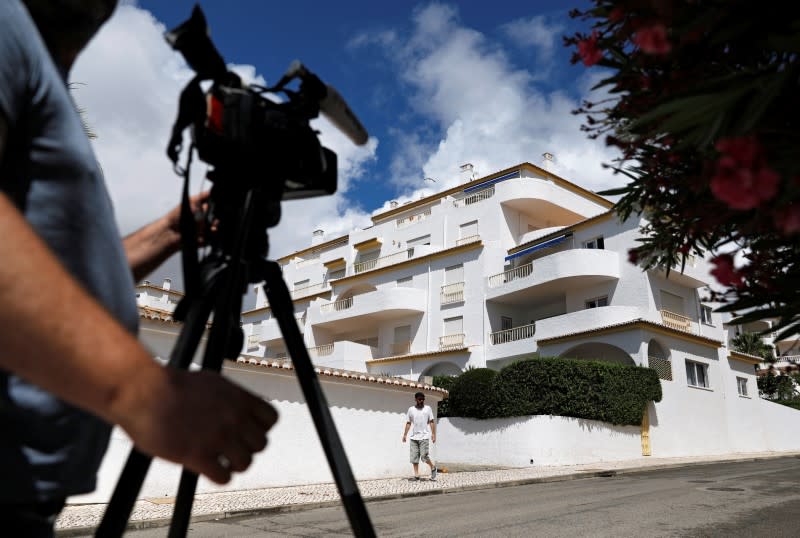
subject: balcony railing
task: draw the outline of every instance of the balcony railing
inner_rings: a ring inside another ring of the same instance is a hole
[[[396,228],[403,228],[411,225],[426,219],[431,216],[432,212],[429,207],[426,211],[412,215],[397,219],[396,222]]]
[[[353,297],[349,297],[349,298],[333,302],[328,303],[321,305],[320,310],[323,313],[337,312],[351,308],[353,305]]]
[[[411,341],[400,342],[392,343],[390,349],[391,355],[393,356],[409,354],[411,351]]]
[[[325,282],[319,283],[310,285],[295,289],[290,292],[291,297],[294,299],[311,295],[327,290],[329,288],[329,284]]]
[[[531,338],[535,335],[535,323],[530,324],[496,332],[490,334],[490,340],[492,345],[500,344]]]
[[[673,329],[691,333],[694,332],[691,319],[683,315],[675,313],[665,310],[661,310],[662,323],[667,327]]]
[[[371,270],[399,263],[413,257],[414,251],[413,247],[408,249],[386,256],[354,264],[354,274],[362,273]]]
[[[474,204],[490,198],[494,196],[495,192],[494,186],[492,186],[473,193],[463,198],[457,199],[453,202],[455,207],[462,207]]]
[[[533,263],[528,263],[528,264],[494,275],[488,277],[488,286],[491,288],[497,288],[515,280],[529,277],[533,272]]]
[[[247,348],[250,349],[257,347],[259,345],[261,336],[260,333],[254,333],[250,335],[249,335],[247,339]]]
[[[296,267],[299,268],[316,264],[320,263],[320,261],[319,257],[314,257],[316,258],[305,259],[301,259],[296,261]]]
[[[464,343],[465,335],[462,333],[456,334],[447,335],[440,337],[439,342],[439,347],[440,351],[443,351],[453,349],[459,349],[464,347]]]
[[[440,304],[444,305],[464,301],[464,282],[459,282],[442,286],[440,294]]]
[[[460,238],[456,240],[456,246],[459,246],[472,243],[477,242],[481,239],[479,234],[475,234],[466,237]]]
[[[334,349],[334,344],[330,343],[310,348],[308,348],[308,353],[311,358],[318,357],[327,356],[332,354]]]

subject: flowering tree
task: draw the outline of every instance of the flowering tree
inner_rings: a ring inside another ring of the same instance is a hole
[[[588,24],[588,29],[564,40],[576,49],[572,62],[604,68],[607,76],[595,86],[607,90],[609,98],[596,102],[584,102],[577,112],[586,116],[583,128],[593,138],[604,137],[607,144],[619,148],[621,157],[608,165],[631,180],[625,187],[602,194],[622,195],[616,209],[623,219],[634,213],[646,217],[641,243],[629,253],[631,261],[645,268],[683,266],[688,255],[712,252],[713,274],[726,291],[714,293],[713,300],[727,303],[719,310],[749,312],[738,318],[739,324],[768,317],[778,319],[779,338],[800,331],[800,91],[800,6],[791,2],[778,9],[747,0],[593,0],[591,9],[570,13]]]

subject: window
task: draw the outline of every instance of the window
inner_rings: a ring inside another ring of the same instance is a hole
[[[463,333],[463,317],[455,317],[451,318],[446,318],[444,321],[444,335],[454,335]]]
[[[586,308],[588,309],[608,306],[608,296],[602,296],[586,301]]]
[[[431,237],[429,233],[428,235],[423,236],[408,240],[407,243],[407,247],[410,248],[416,246],[426,245],[430,245],[431,241]]]
[[[501,330],[508,330],[513,328],[513,321],[511,317],[503,316],[501,316]]]
[[[299,290],[303,288],[308,287],[309,285],[310,280],[309,279],[305,279],[305,280],[298,281],[294,283],[294,285],[293,289],[295,290]]]
[[[707,372],[707,365],[702,363],[687,360],[686,362],[687,384],[691,386],[707,388],[709,387]]]
[[[407,276],[409,277],[405,277],[397,279],[396,283],[397,287],[413,287],[413,277],[411,276]]]
[[[452,284],[462,282],[464,281],[464,277],[463,264],[459,264],[445,268],[445,284]]]
[[[701,322],[708,325],[713,325],[712,320],[712,308],[708,306],[704,305],[700,305],[700,314]]]
[[[478,234],[478,221],[477,220],[462,224],[461,223],[459,230],[459,238],[465,238],[474,236]]]
[[[584,242],[584,248],[591,249],[604,249],[604,237],[600,236]]]
[[[748,397],[747,383],[747,379],[742,377],[736,377],[737,383],[738,394],[741,396]]]
[[[666,310],[675,314],[685,315],[684,305],[684,301],[683,297],[660,289],[661,309]]]
[[[341,269],[329,271],[328,280],[333,280],[345,277],[346,275],[346,268],[341,268]]]

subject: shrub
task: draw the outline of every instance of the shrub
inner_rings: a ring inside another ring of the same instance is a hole
[[[450,390],[449,398],[439,404],[439,417],[452,416],[474,418],[494,418],[535,415],[567,416],[607,422],[619,425],[640,425],[648,401],[660,401],[662,396],[660,381],[654,369],[603,362],[571,359],[538,358],[516,362],[507,366],[498,373],[488,368],[471,369],[456,377],[436,377],[433,384]]]
[[[480,418],[488,418],[496,416],[496,405],[495,390],[492,383],[498,372],[487,368],[478,368],[467,370],[455,379],[450,389],[448,416]]]
[[[432,385],[450,391],[453,385],[458,378],[458,376],[435,376],[434,375]],[[440,401],[437,408],[437,417],[444,417],[449,416],[449,396],[448,398]]]

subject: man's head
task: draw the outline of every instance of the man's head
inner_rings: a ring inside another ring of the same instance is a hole
[[[422,392],[418,392],[415,394],[415,398],[416,406],[422,408],[420,407],[424,406],[425,400],[425,396]]]
[[[70,64],[104,23],[110,18],[117,4],[117,0],[23,0],[23,1],[37,26],[53,56],[60,61],[68,59]]]

